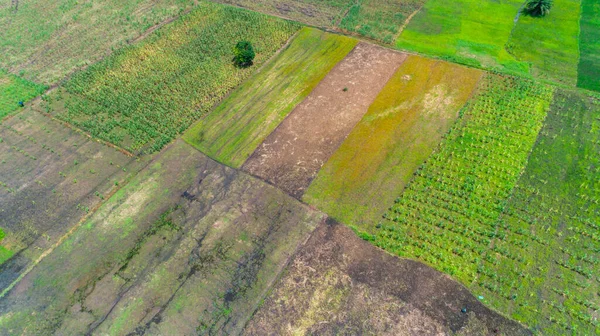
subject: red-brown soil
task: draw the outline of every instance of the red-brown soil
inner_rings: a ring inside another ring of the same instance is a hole
[[[360,43],[348,56],[333,69],[302,103],[298,105],[278,127],[257,149],[244,164],[242,169],[277,186],[296,198],[300,198],[321,167],[345,139],[352,129],[361,119],[377,95],[405,59],[407,55],[392,51],[370,44]]]

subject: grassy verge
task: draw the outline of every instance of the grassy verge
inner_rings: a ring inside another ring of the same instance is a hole
[[[349,53],[356,44],[357,40],[337,35],[330,34],[311,28],[303,28],[285,50],[229,96],[212,112],[187,131],[184,137],[186,141],[213,158],[233,167],[240,167],[256,148],[279,124],[312,90],[327,74],[331,69]]]
[[[542,78],[574,86],[577,80],[577,67],[579,59],[579,45],[578,40],[579,34],[580,0],[555,0],[550,14],[542,18],[534,17],[524,14],[520,16],[506,47],[518,60],[530,63],[532,73],[535,77]]]
[[[577,86],[591,90],[600,91],[600,3],[594,0],[582,0],[580,28],[580,59],[578,69],[578,77]]]
[[[13,113],[19,109],[19,102],[26,102],[44,92],[48,88],[44,85],[33,83],[4,71],[0,70],[0,120],[4,117]]]
[[[60,92],[50,96],[47,110],[58,118],[88,131],[93,135],[134,152],[142,151],[149,152],[157,151],[206,113],[232,89],[240,83],[282,46],[299,27],[294,23],[237,8],[209,3],[200,3],[194,11],[177,21],[157,31],[141,43],[120,50],[108,58],[75,75]],[[255,67],[238,68],[232,63],[234,45],[241,40],[248,40],[254,45],[257,53]],[[59,100],[56,106],[51,103]]]
[[[522,0],[493,1],[465,0],[449,1],[443,0],[431,0],[426,2],[424,8],[415,16],[404,30],[396,42],[396,47],[443,57],[455,62],[491,69],[497,69],[514,73],[528,74],[528,64],[517,60],[507,52],[504,47],[510,36],[514,23],[514,19],[522,4]]]
[[[465,104],[481,75],[480,71],[412,55],[401,66],[370,107],[367,113],[336,152],[323,167],[304,196],[304,201],[317,207],[345,224],[356,226],[371,232],[381,215],[403,189],[415,171],[431,153],[457,117],[459,109]]]

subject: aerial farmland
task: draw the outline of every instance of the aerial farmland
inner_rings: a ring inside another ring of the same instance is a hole
[[[152,0],[117,1],[113,0],[0,0],[0,335],[600,335],[600,4],[593,0]]]

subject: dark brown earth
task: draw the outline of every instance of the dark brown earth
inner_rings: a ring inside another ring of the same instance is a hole
[[[275,130],[264,141],[244,164],[242,169],[271,183],[295,197],[300,198],[321,167],[335,151],[367,111],[369,106],[406,57],[406,55],[366,43],[359,43],[351,53],[328,74],[302,103],[297,106]]]
[[[307,243],[295,256],[267,299],[245,328],[245,335],[289,335],[294,334],[329,335],[443,335],[451,334],[464,335],[531,335],[529,331],[517,323],[505,318],[485,307],[465,288],[447,276],[421,263],[392,256],[360,239],[347,227],[330,221],[319,226]]]
[[[0,126],[0,226],[7,234],[1,244],[16,254],[0,266],[0,293],[5,289],[37,259],[85,216],[93,212],[94,208],[118,188],[118,184],[141,168],[143,161],[139,161],[67,127],[37,112],[30,107],[10,118],[4,120]]]

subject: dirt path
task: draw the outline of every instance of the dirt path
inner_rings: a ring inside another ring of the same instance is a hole
[[[297,106],[269,137],[261,145],[244,164],[242,169],[279,187],[296,198],[300,198],[318,171],[328,158],[335,151],[366,112],[372,102],[389,79],[404,60],[407,55],[392,51],[370,44],[360,43],[346,58],[335,67],[301,104]]]

